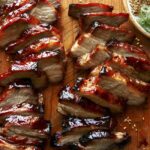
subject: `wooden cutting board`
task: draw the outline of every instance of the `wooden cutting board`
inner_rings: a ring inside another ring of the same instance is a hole
[[[150,150],[150,120],[149,122],[150,116],[150,103],[149,101],[146,105],[138,107],[139,108],[128,108],[128,110],[123,114],[117,117],[118,119],[118,125],[117,130],[123,131],[127,131],[131,136],[132,140],[130,144],[126,146],[125,150],[142,150],[139,145],[143,144],[146,145],[145,150]],[[92,2],[96,2],[108,4],[114,6],[114,12],[124,12],[124,9],[123,4],[121,0],[62,0],[61,19],[60,23],[62,27],[62,36],[66,52],[68,52],[72,44],[73,43],[78,32],[78,23],[74,20],[68,17],[68,7],[69,3],[77,3],[81,2],[83,3]],[[45,114],[46,119],[50,120],[52,124],[52,133],[56,132],[60,128],[61,116],[56,112],[57,107],[58,99],[57,95],[60,89],[65,85],[69,83],[73,84],[73,82],[76,77],[76,71],[74,68],[73,64],[69,58],[67,65],[67,68],[65,78],[63,82],[57,85],[50,85],[49,88],[44,91],[45,107],[46,107]],[[149,54],[148,49],[150,46],[150,39],[148,39],[140,34],[130,23],[128,23],[123,27],[133,30],[144,46],[144,48]],[[9,61],[8,63],[8,58],[2,51],[0,54],[0,73],[4,72],[8,69]],[[54,148],[47,146],[46,150],[54,150]],[[138,40],[136,43],[138,44]]]

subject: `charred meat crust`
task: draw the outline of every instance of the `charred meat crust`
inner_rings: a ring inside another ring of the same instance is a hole
[[[149,89],[149,84],[145,84],[144,82],[138,80],[138,82],[135,80],[133,80],[126,76],[120,72],[116,72],[109,66],[108,66],[103,65],[99,66],[95,69],[92,71],[91,75],[93,76],[97,76],[99,79],[99,86],[100,86],[106,90],[117,96],[121,97],[126,100],[127,100],[128,104],[133,105],[139,105],[145,102],[147,98],[147,95],[145,94]]]
[[[106,117],[91,119],[93,118],[80,119],[82,118],[75,118],[69,117],[64,119],[62,126],[63,130],[62,132],[57,132],[53,137],[52,144],[57,147],[71,145],[79,142],[79,138],[83,135],[90,131],[98,129],[112,129],[113,126],[112,125],[113,121],[112,123],[111,117],[107,116]]]
[[[105,5],[106,4],[94,3],[90,3],[82,4],[79,3],[75,4],[70,4],[69,6],[69,10],[68,15],[76,19],[80,19],[78,18],[84,13],[99,12],[111,12],[113,10],[113,6]]]
[[[113,132],[115,133],[105,130],[94,130],[96,131],[91,131],[88,133],[82,136],[79,140],[80,143],[83,147],[83,149],[91,145],[92,147],[92,145],[97,143],[98,144],[99,142],[99,149],[101,148],[106,149],[111,148],[109,147],[115,144],[117,144],[117,145],[122,143],[126,143],[130,138],[128,134],[127,133],[119,132]]]
[[[98,13],[86,13],[82,14],[80,18],[81,26],[84,30],[87,30],[94,21],[98,21],[99,23],[106,24],[112,26],[118,27],[119,26],[128,20],[129,16],[129,14],[125,13],[117,13],[105,12],[102,12]]]
[[[61,103],[57,106],[60,107],[65,113],[65,115],[70,115],[80,117],[93,117],[95,118],[104,116],[110,113],[105,109],[99,106],[85,98],[82,98],[73,92],[72,88],[69,86],[67,86],[63,89],[62,90],[59,95],[59,103]],[[76,111],[73,111],[74,109],[72,111],[64,110],[66,109],[65,106],[72,107],[76,107]],[[82,111],[79,113],[77,113],[77,109],[78,111]],[[60,113],[61,111],[59,111],[59,108],[58,109],[58,110]],[[84,113],[82,113],[83,110]],[[63,106],[61,106],[62,104]],[[62,107],[64,106],[64,108]]]
[[[116,123],[116,121],[109,116],[105,116],[100,118],[85,118],[69,117],[68,116],[64,118],[62,122],[62,125],[63,131],[67,131],[66,132],[74,130],[72,129],[77,129],[81,127],[89,126],[93,127],[91,126],[98,126],[102,128],[103,129],[113,129],[115,127]]]
[[[60,38],[60,36],[58,30],[54,27],[46,25],[37,25],[35,26],[30,28],[25,31],[21,35],[16,41],[9,44],[6,49],[5,49],[8,54],[10,54],[15,53],[21,49],[26,47],[27,46],[31,44],[37,40],[44,37],[56,36],[56,37]]]
[[[122,97],[118,97],[109,92],[99,85],[100,79],[97,77],[90,77],[90,78],[83,80],[81,84],[78,84],[78,90],[77,88],[76,93],[80,95],[81,96],[85,97],[89,99],[95,103],[103,107],[108,108],[113,112],[115,113],[122,112],[125,106],[125,102],[126,102]]]

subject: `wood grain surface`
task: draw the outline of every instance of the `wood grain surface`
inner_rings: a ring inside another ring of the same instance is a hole
[[[119,116],[117,116],[118,120],[118,125],[117,130],[123,131],[127,131],[131,136],[132,138],[131,143],[126,146],[125,150],[141,150],[143,149],[138,147],[141,142],[147,140],[148,144],[145,148],[145,150],[150,150],[150,103],[148,102],[144,105],[137,108],[132,108],[134,107],[128,108],[126,112]],[[122,0],[62,0],[61,16],[60,23],[62,30],[62,36],[63,42],[66,50],[66,54],[68,52],[72,44],[75,40],[75,38],[79,31],[77,22],[69,17],[68,16],[68,7],[69,3],[77,3],[98,2],[107,4],[115,6],[114,7],[114,12],[124,12],[124,8],[123,5]],[[45,115],[46,119],[50,120],[52,124],[52,134],[58,130],[59,130],[60,126],[61,119],[61,115],[58,114],[56,110],[57,108],[58,99],[57,95],[60,89],[65,85],[69,83],[72,84],[74,80],[76,77],[76,71],[72,62],[71,59],[68,59],[67,68],[65,78],[63,82],[57,85],[50,85],[49,88],[44,91],[45,107]],[[142,35],[134,28],[130,22],[128,22],[124,27],[131,30],[135,31],[136,34],[138,38],[139,38],[143,46],[144,50],[147,50],[148,54],[149,54],[148,50],[150,49],[150,39],[148,39]],[[7,70],[9,63],[9,58],[2,51],[0,54],[0,72],[4,72]],[[47,150],[52,150],[55,148],[53,148],[48,145],[46,149]]]

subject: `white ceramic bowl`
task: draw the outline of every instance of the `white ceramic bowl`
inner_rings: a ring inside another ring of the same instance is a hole
[[[134,8],[139,9],[138,6],[139,8],[141,4],[140,3],[141,0],[123,0],[124,5],[125,9],[130,15],[130,19],[137,29],[143,34],[149,38],[150,38],[150,33],[149,33],[146,31],[145,30],[138,22],[136,18],[136,17],[133,12],[134,10],[133,11]]]

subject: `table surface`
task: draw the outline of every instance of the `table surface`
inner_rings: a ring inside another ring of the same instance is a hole
[[[150,123],[149,119],[150,113],[150,102],[147,102],[147,104],[139,107],[133,108],[133,107],[126,109],[128,110],[121,115],[117,116],[118,120],[118,125],[117,130],[124,131],[126,131],[131,135],[132,139],[131,143],[126,146],[124,150],[141,150],[141,148],[138,148],[141,142],[144,143],[145,139],[148,144],[145,150],[150,150]],[[113,5],[114,7],[114,12],[125,12],[124,9],[123,5],[122,0],[62,0],[61,17],[60,22],[62,30],[62,37],[66,51],[66,53],[68,52],[72,44],[75,40],[78,30],[78,23],[74,20],[68,17],[68,7],[69,3],[76,3],[83,2],[81,3],[94,2],[98,2],[106,4]],[[45,115],[46,119],[50,120],[52,124],[52,133],[53,133],[60,129],[61,115],[56,111],[57,107],[58,99],[57,95],[59,91],[64,85],[69,84],[67,83],[72,84],[77,75],[76,76],[76,71],[73,66],[73,64],[69,58],[67,65],[67,68],[65,78],[63,82],[57,85],[51,85],[43,92],[44,94],[45,106]],[[144,47],[143,49],[147,51],[149,56],[148,47],[150,47],[150,39],[148,39],[139,33],[133,26],[129,21],[124,27],[128,29],[133,30],[136,34],[140,41]],[[1,52],[0,53],[0,71],[1,73],[6,71],[7,70],[9,65],[8,58],[5,53]],[[52,150],[55,149],[48,146],[47,146],[46,150]]]

